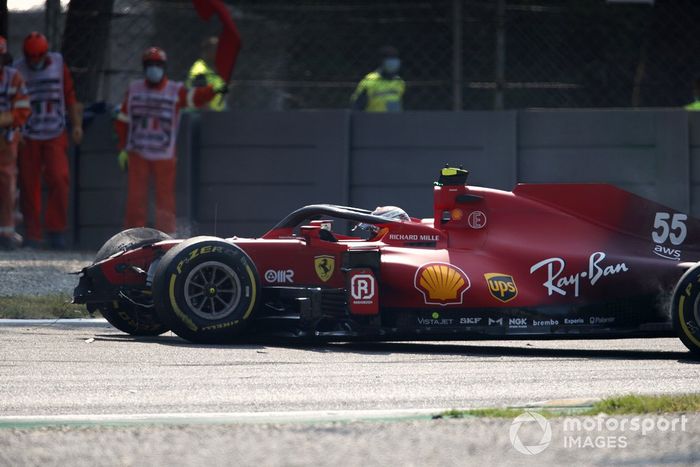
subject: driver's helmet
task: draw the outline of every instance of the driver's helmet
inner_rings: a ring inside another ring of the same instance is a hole
[[[385,218],[389,220],[396,220],[402,222],[407,222],[411,220],[410,216],[402,209],[396,206],[381,206],[374,209],[371,213],[373,215]],[[354,229],[376,233],[379,231],[379,227],[375,225],[364,223],[359,223]]]
[[[402,222],[411,221],[410,216],[402,209],[396,206],[383,206],[375,208],[371,214],[377,216],[389,219],[397,220]]]

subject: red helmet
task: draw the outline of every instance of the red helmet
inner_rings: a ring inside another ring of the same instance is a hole
[[[150,47],[145,50],[142,56],[142,63],[151,62],[158,62],[163,63],[167,62],[167,57],[165,52],[161,48],[157,47]]]
[[[31,64],[39,62],[47,54],[49,47],[48,41],[43,34],[36,32],[32,32],[24,39],[23,50],[26,60]]]

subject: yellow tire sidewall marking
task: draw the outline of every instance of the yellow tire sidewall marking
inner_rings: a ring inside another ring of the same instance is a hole
[[[247,263],[245,267],[250,280],[251,288],[251,296],[250,303],[242,319],[243,320],[247,319],[251,313],[254,307],[256,300],[256,283],[254,275],[251,269]]]
[[[681,295],[679,300],[678,311],[680,323],[686,337],[695,345],[700,349],[700,341],[695,337],[687,326],[685,321],[684,314],[685,295]]]
[[[174,312],[183,323],[191,330],[196,332],[198,330],[198,326],[180,309],[175,298],[175,283],[177,275],[172,273],[169,286],[169,296],[170,302]]]

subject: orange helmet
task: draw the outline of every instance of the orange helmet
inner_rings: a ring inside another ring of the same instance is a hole
[[[142,63],[151,62],[157,62],[165,64],[167,61],[167,57],[165,52],[161,48],[157,47],[150,47],[145,50],[142,56]]]
[[[31,64],[36,64],[42,60],[48,52],[49,46],[47,39],[43,34],[36,32],[32,32],[24,39],[23,50],[26,60]]]

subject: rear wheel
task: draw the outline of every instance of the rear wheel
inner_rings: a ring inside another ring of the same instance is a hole
[[[122,298],[111,302],[101,304],[96,307],[105,319],[114,327],[128,334],[139,336],[155,336],[166,332],[170,329],[160,320],[153,306],[142,306]],[[168,235],[155,229],[147,228],[133,228],[121,232],[113,236],[101,247],[96,256],[93,264],[108,258],[116,253],[135,249],[172,238]]]
[[[675,331],[681,340],[691,352],[700,356],[700,264],[687,271],[680,279],[673,293],[673,297],[671,307],[671,315]]]
[[[153,290],[158,317],[179,336],[196,343],[219,343],[228,342],[242,333],[255,311],[259,288],[259,280],[254,264],[244,251],[232,244],[214,237],[195,237],[169,250],[162,258],[155,274]]]

